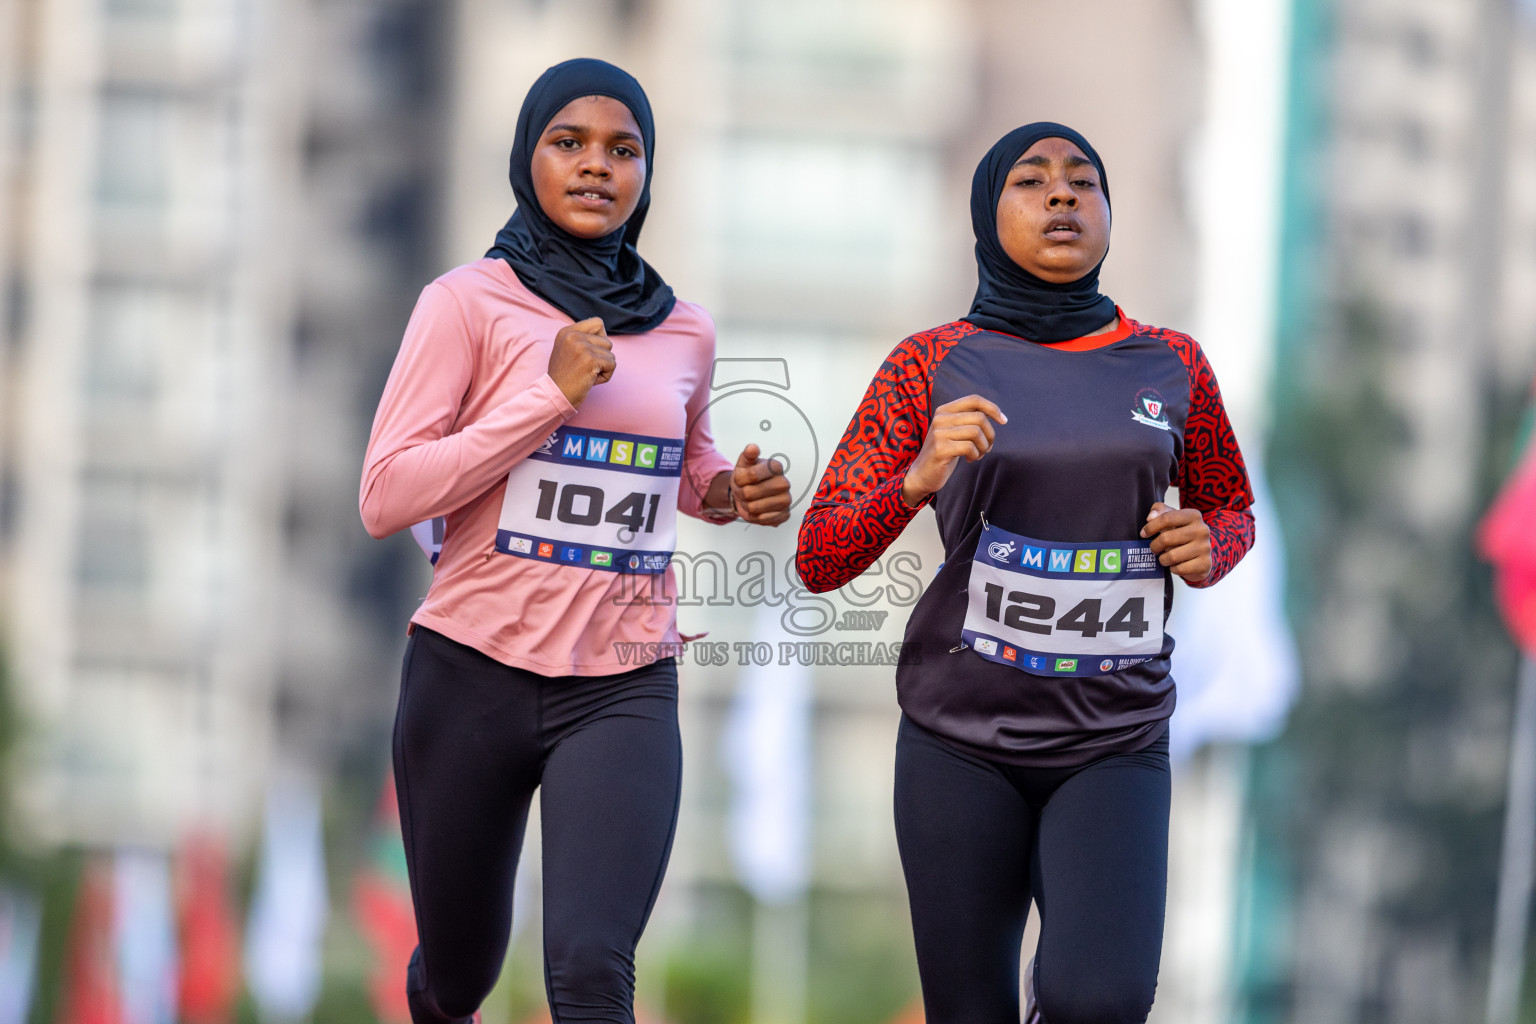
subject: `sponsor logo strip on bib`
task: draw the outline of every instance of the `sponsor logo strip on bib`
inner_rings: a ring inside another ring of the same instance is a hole
[[[630,573],[659,573],[668,567],[676,542],[676,511],[684,447],[683,439],[653,437],[563,426],[509,473],[496,541],[497,550],[508,555],[591,569]]]
[[[593,466],[612,472],[667,477],[680,477],[684,448],[683,439],[663,438],[562,426],[549,436],[527,459],[560,466]]]
[[[1119,671],[1159,655],[1162,647],[1166,572],[1146,541],[1088,543],[1043,542],[1018,535],[989,524],[982,531],[971,568],[963,639],[980,657],[1042,676],[1094,676]]]

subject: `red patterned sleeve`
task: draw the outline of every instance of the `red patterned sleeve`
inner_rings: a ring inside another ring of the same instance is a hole
[[[1198,509],[1211,532],[1211,571],[1205,579],[1189,585],[1200,588],[1209,587],[1224,577],[1251,548],[1255,535],[1255,523],[1251,509],[1254,499],[1241,450],[1229,422],[1214,372],[1199,345],[1188,336],[1171,331],[1156,330],[1185,365],[1190,381],[1190,408],[1184,433],[1184,454],[1176,479],[1182,506]]]
[[[807,589],[819,593],[835,589],[858,577],[896,538],[919,510],[907,507],[899,495],[904,474],[920,450],[930,419],[930,387],[933,369],[956,342],[978,329],[969,323],[956,322],[912,336],[898,345],[880,367],[831,459],[799,531],[796,568]]]

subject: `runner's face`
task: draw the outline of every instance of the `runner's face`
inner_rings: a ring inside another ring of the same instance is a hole
[[[1044,138],[1030,147],[1011,168],[998,202],[996,214],[998,238],[1005,252],[1018,266],[1049,283],[1067,283],[1083,277],[1106,255],[1109,241],[1111,215],[1097,169],[1078,147],[1063,138]]]
[[[645,183],[646,159],[640,129],[627,106],[611,97],[591,96],[572,100],[553,117],[537,142],[530,165],[536,198],[544,212],[558,227],[577,238],[592,239],[606,236],[625,224],[637,207]]]

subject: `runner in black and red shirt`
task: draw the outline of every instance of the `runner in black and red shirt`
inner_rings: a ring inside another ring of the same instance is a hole
[[[997,143],[976,169],[971,202],[980,282],[967,317],[903,340],[881,367],[832,459],[801,528],[797,566],[808,588],[825,592],[855,579],[896,538],[925,502],[934,506],[947,558],[912,613],[896,681],[903,716],[897,746],[896,820],[929,1024],[1018,1022],[1018,960],[1029,903],[1038,905],[1043,929],[1026,996],[1026,1019],[1104,1024],[1145,1020],[1155,988],[1164,913],[1169,787],[1166,728],[1175,700],[1166,623],[1176,575],[1201,588],[1219,581],[1253,544],[1252,491],[1213,374],[1197,343],[1185,335],[1131,321],[1097,287],[1109,241],[1110,201],[1102,160],[1084,138],[1067,127],[1044,121],[1015,130]],[[1163,503],[1174,486],[1181,509]]]

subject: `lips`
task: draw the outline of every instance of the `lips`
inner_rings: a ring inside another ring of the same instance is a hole
[[[602,186],[588,185],[583,185],[568,190],[568,194],[584,204],[601,206],[612,202],[614,198],[612,192]]]
[[[1048,222],[1045,232],[1047,238],[1060,241],[1072,240],[1081,236],[1081,226],[1077,218],[1069,215],[1057,215]]]

